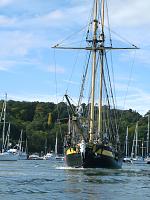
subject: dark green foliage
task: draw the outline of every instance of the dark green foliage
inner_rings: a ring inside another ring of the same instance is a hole
[[[28,146],[29,152],[39,152],[47,150],[48,151],[54,150],[55,146],[56,133],[58,137],[58,153],[63,153],[63,139],[65,134],[67,133],[68,111],[69,110],[66,104],[62,102],[57,105],[53,103],[37,102],[28,102],[22,101],[24,102],[14,101],[11,100],[7,102],[7,112],[6,121],[11,123],[11,130],[10,139],[14,144],[18,141],[20,134],[22,128],[23,130],[23,138],[24,142],[27,136],[28,141]],[[117,113],[119,121],[119,129],[120,139],[122,146],[123,150],[125,138],[127,125],[129,128],[129,144],[131,149],[132,144],[133,136],[134,135],[136,122],[139,121],[139,138],[145,141],[147,132],[147,120],[148,120],[147,116],[143,117],[135,111],[130,109],[128,110],[117,110]],[[52,123],[48,126],[48,114],[51,113],[52,117]],[[86,115],[87,105],[83,104],[84,111],[83,116]],[[0,110],[1,112],[3,102],[0,100]],[[0,131],[2,134],[2,124],[0,124]],[[0,138],[0,144],[1,142],[1,136]],[[146,115],[150,113],[149,111]]]
[[[125,111],[118,110],[117,113],[118,111],[119,124],[119,128],[120,140],[122,144],[123,144],[125,140],[127,125],[129,129],[129,139],[130,137],[132,141],[133,140],[133,136],[135,131],[136,122],[140,120],[143,117],[140,114],[135,111],[134,111],[131,109],[127,110],[123,110]]]
[[[57,105],[53,103],[35,102],[28,102],[22,101],[24,102],[14,101],[11,100],[7,102],[6,122],[8,122],[11,124],[11,128],[10,139],[14,142],[12,143],[17,143],[19,139],[21,130],[23,129],[23,138],[25,142],[26,137],[28,140],[28,146],[29,152],[39,152],[43,151],[44,153],[45,146],[45,142],[47,139],[47,150],[54,150],[56,134],[57,131],[58,137],[58,142],[59,148],[57,152],[62,151],[63,141],[64,135],[67,129],[67,128],[66,124],[63,124],[65,119],[68,117],[67,111],[65,103],[59,103],[58,107]],[[52,113],[52,122],[48,127],[48,113]],[[60,117],[64,119],[62,120],[60,125],[58,127],[57,121],[59,115]],[[2,109],[3,101],[0,101],[0,112]],[[2,122],[0,125],[0,131],[2,134]],[[6,127],[6,131],[7,131],[8,123],[7,123]],[[0,140],[0,145],[2,142],[0,138]]]

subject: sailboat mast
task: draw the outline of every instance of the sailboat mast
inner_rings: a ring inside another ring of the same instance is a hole
[[[56,136],[55,147],[55,154],[56,156],[58,152],[57,151],[57,134],[56,132]]]
[[[126,159],[128,156],[128,127],[127,125],[126,136]]]
[[[9,146],[10,141],[9,143],[10,131],[10,122],[8,126],[7,137],[7,141],[6,140],[5,143],[5,148],[6,146],[6,142],[7,142],[7,150]]]
[[[5,134],[6,120],[6,106],[7,98],[7,94],[5,94],[4,108],[4,114],[3,118],[4,122],[3,120],[3,125],[2,138],[2,152],[4,149],[5,138]]]
[[[138,121],[136,124],[136,130],[135,135],[136,133],[135,140],[136,140],[135,143],[136,141],[135,146],[135,157],[137,157],[138,149]]]
[[[147,145],[146,149],[146,153],[148,158],[149,156],[149,141],[150,127],[150,115],[149,114],[147,115],[148,119],[148,125],[147,138],[147,144],[146,147]]]
[[[20,137],[20,141],[19,148],[21,152],[22,150],[22,138],[23,130],[21,130]]]
[[[97,18],[98,10],[98,0],[95,0],[94,3],[94,10],[93,27],[93,50],[92,54],[93,52],[92,68],[92,77],[91,94],[91,102],[90,119],[90,142],[92,142],[94,137],[93,138],[94,130],[94,111],[95,95],[95,80],[96,64],[96,60],[97,48],[96,50],[97,46],[97,34],[98,22]]]
[[[98,126],[98,136],[101,137],[102,129],[102,93],[103,77],[103,73],[104,57],[104,48],[101,51],[101,58],[100,56],[101,60],[100,75],[100,90],[99,105],[99,111]],[[102,32],[100,36],[101,47],[104,47],[104,4],[104,0],[102,0],[102,7],[101,14],[102,12],[101,20],[101,24]]]

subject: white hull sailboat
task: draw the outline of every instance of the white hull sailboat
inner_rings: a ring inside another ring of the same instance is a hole
[[[25,151],[22,144],[23,143],[22,138],[23,130],[21,130],[20,137],[18,143],[17,148],[19,148],[17,152],[18,152],[19,157],[17,158],[20,160],[27,160],[28,155],[27,152],[27,138],[26,140]]]
[[[123,162],[128,163],[132,163],[131,157],[129,157],[128,150],[128,126],[127,128],[126,135],[125,148],[125,156],[123,160]]]
[[[18,159],[18,154],[13,152],[12,150],[11,152],[11,149],[5,152],[1,153],[0,154],[0,161],[17,161]]]
[[[148,127],[146,128],[148,128],[147,132],[147,136],[146,147],[146,158],[144,159],[145,163],[150,164],[150,159],[149,146],[149,139],[150,125],[150,114],[147,115],[148,119]]]
[[[18,160],[18,156],[17,149],[10,148],[9,138],[10,134],[10,122],[9,125],[6,121],[6,105],[7,99],[7,95],[6,93],[5,99],[3,104],[0,118],[0,122],[3,124],[2,137],[2,146],[0,156],[0,161],[16,161]],[[7,133],[6,132],[6,124],[8,124]]]
[[[58,149],[57,151],[58,147],[58,143],[57,134],[56,132],[56,136],[55,147],[55,159],[58,160],[63,160],[65,158],[63,156],[59,155],[58,154]]]
[[[140,142],[142,141],[138,140],[138,121],[136,124],[134,137],[132,146],[131,159],[134,165],[135,164],[144,164],[145,162],[144,163],[143,148],[143,141],[142,144],[142,148],[141,146],[142,150],[142,155],[139,154],[139,142]]]

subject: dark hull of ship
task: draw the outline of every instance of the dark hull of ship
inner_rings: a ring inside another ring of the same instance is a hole
[[[122,168],[122,159],[115,159],[115,158],[103,155],[90,155],[86,156],[85,154],[85,158],[79,153],[77,154],[70,154],[65,156],[65,160],[68,167],[72,167],[77,168],[81,167],[86,168],[103,168],[114,169],[118,169]]]

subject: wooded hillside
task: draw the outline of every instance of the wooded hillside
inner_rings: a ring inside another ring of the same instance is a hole
[[[53,103],[37,102],[28,102],[22,101],[24,102],[14,101],[11,100],[7,102],[7,110],[6,121],[11,123],[11,130],[10,139],[13,144],[17,143],[18,139],[19,139],[21,130],[23,129],[23,141],[27,136],[28,144],[28,148],[29,152],[38,152],[45,151],[45,145],[47,142],[47,150],[54,150],[56,133],[58,134],[58,145],[59,149],[58,150],[61,154],[63,150],[63,140],[64,136],[67,132],[68,128],[67,127],[68,111],[67,106],[63,101],[57,105]],[[139,139],[145,141],[147,132],[147,123],[148,119],[147,116],[143,117],[137,112],[130,109],[131,110],[118,110],[119,115],[120,117],[119,130],[122,149],[123,151],[127,125],[129,128],[129,143],[131,148],[136,122],[139,121]],[[0,111],[2,108],[3,101],[0,101]],[[62,120],[58,124],[58,118]],[[2,122],[0,128],[2,134]],[[2,143],[2,139],[0,139],[0,143]],[[51,118],[47,117],[50,115]]]

